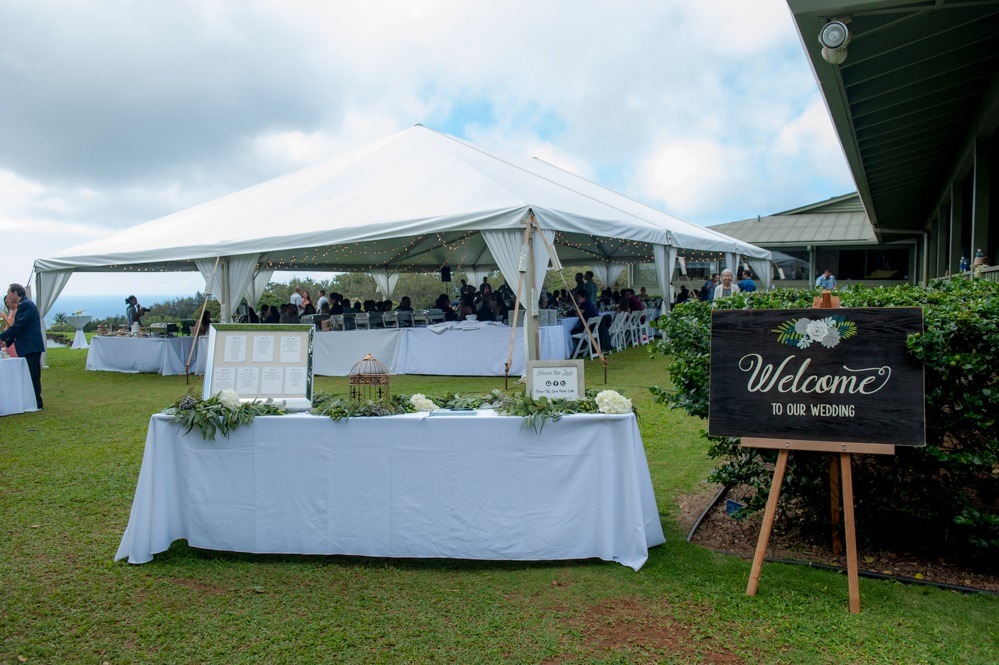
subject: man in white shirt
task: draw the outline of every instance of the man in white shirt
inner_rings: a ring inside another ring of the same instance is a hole
[[[329,305],[329,301],[327,297],[326,293],[324,289],[319,289],[319,297],[317,301],[316,306],[317,313],[322,313],[324,305]]]
[[[304,315],[304,308],[302,294],[302,288],[298,285],[290,296],[289,301],[291,304],[296,306],[299,316]]]

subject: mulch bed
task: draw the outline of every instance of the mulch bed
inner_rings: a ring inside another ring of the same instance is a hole
[[[999,593],[999,571],[985,571],[966,568],[944,558],[930,558],[915,553],[859,550],[859,570],[977,589]],[[726,499],[741,500],[749,495],[749,488],[733,488],[705,518],[690,541],[716,551],[753,558],[762,520],[762,510],[739,521],[726,513]],[[810,542],[781,522],[778,514],[767,552],[767,557],[846,567],[846,555],[834,555],[831,546],[831,539],[823,543]],[[716,485],[706,485],[704,489],[694,494],[681,497],[677,502],[680,510],[679,521],[687,534],[721,488]],[[859,523],[863,516],[857,515],[858,530],[862,528]]]

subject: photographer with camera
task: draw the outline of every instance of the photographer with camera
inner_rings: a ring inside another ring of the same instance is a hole
[[[139,328],[144,326],[141,320],[142,316],[150,310],[139,305],[136,296],[130,295],[125,301],[128,306],[126,312],[127,323],[129,328],[131,328],[133,324],[138,324]]]

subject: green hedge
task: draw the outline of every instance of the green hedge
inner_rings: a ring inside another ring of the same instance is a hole
[[[930,286],[856,287],[840,292],[842,307],[886,307],[919,306],[924,310],[925,333],[908,336],[908,351],[925,362],[927,447],[901,450],[894,456],[861,455],[854,458],[854,481],[859,528],[870,547],[919,547],[943,554],[969,555],[994,562],[999,549],[999,284],[983,280],[959,279],[933,282]],[[704,419],[708,414],[710,305],[687,301],[657,323],[664,335],[656,350],[668,358],[672,386],[651,388],[656,400]],[[780,498],[786,519],[798,515],[801,529],[829,532],[828,457],[817,454],[792,454]],[[748,507],[757,510],[765,504],[775,453],[739,448],[738,439],[706,437],[710,442],[709,454],[720,461],[711,479],[722,484],[751,486],[757,490]],[[716,302],[714,307],[730,309],[810,308],[817,290],[781,289],[738,295]]]

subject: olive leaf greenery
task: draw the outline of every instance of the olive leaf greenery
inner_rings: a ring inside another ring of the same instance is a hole
[[[183,426],[185,435],[197,427],[205,441],[213,441],[220,432],[226,439],[231,432],[241,426],[252,422],[257,415],[285,415],[284,402],[277,403],[270,399],[265,401],[245,402],[234,408],[222,403],[217,394],[205,399],[193,394],[187,394],[165,410],[165,414],[173,416],[175,420]]]

